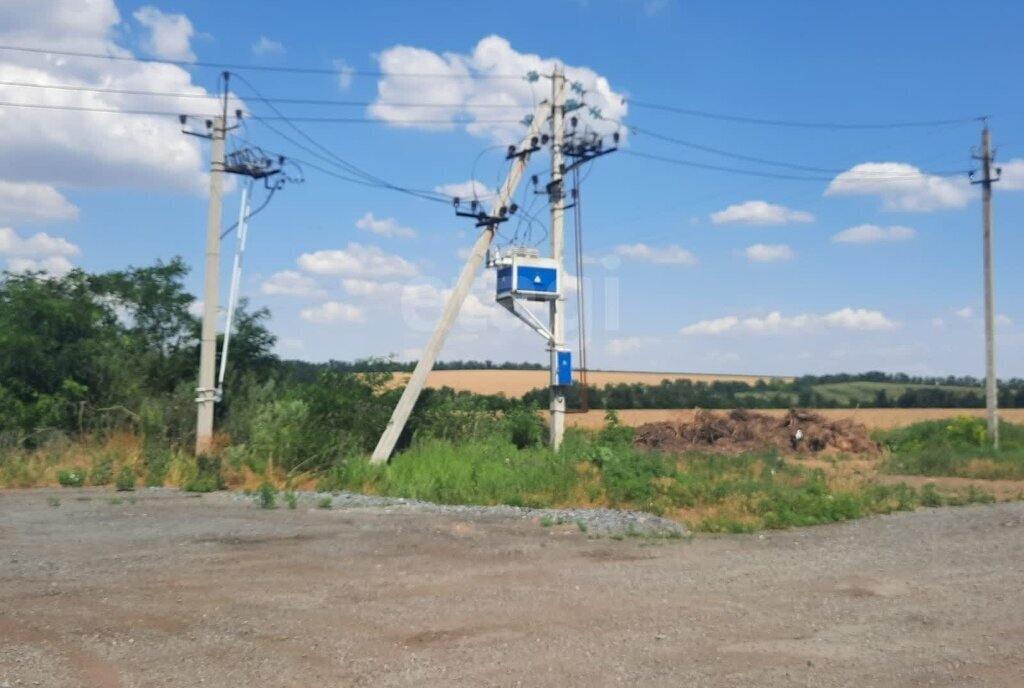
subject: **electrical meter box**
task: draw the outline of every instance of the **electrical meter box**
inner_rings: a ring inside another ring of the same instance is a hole
[[[558,298],[560,291],[560,284],[558,262],[552,259],[528,256],[512,255],[497,267],[497,282],[496,297],[499,301],[510,298],[519,298],[532,301],[549,301]]]
[[[573,381],[572,359],[571,352],[567,350],[558,350],[556,353],[556,366],[552,373],[552,386],[571,386]]]

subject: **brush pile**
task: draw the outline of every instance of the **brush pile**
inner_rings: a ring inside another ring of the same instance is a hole
[[[791,410],[781,417],[740,409],[719,413],[698,409],[692,421],[677,423],[665,422],[649,423],[636,428],[634,442],[636,446],[670,453],[705,452],[730,455],[771,450],[784,454],[825,455],[881,455],[882,447],[870,438],[867,427],[847,419],[831,420],[809,410]]]

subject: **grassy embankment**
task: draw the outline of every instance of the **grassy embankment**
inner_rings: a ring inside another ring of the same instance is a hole
[[[224,487],[251,488],[269,479],[282,489],[346,489],[447,503],[517,505],[535,507],[584,506],[641,509],[671,518],[702,532],[742,532],[828,523],[922,507],[995,501],[994,495],[979,482],[949,486],[938,480],[918,487],[878,480],[880,474],[947,476],[982,479],[1024,480],[1024,425],[1002,424],[1002,449],[997,452],[985,446],[984,425],[975,419],[926,422],[876,435],[891,450],[886,458],[876,459],[853,457],[802,458],[757,453],[734,457],[694,454],[678,457],[636,450],[630,446],[632,431],[613,422],[599,432],[570,432],[562,451],[555,455],[541,447],[518,449],[506,438],[498,437],[457,444],[436,438],[416,443],[384,467],[370,465],[364,458],[351,458],[318,475],[288,475],[245,463],[243,455],[230,453],[199,465],[185,453],[162,450],[147,453],[132,436],[115,436],[95,445],[58,443],[30,452],[7,452],[0,457],[0,486],[21,487],[55,484],[60,470],[63,484],[108,485],[128,467],[143,485],[173,485],[203,491]],[[1024,494],[1010,493],[1009,498],[1024,498]]]

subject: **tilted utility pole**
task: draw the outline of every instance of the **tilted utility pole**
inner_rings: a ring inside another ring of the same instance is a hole
[[[982,180],[972,180],[972,183],[981,184],[983,192],[983,248],[985,304],[986,376],[985,383],[988,436],[996,450],[999,446],[998,396],[995,354],[995,335],[994,286],[992,240],[992,183],[998,180],[1001,171],[996,169],[996,177],[993,177],[993,164],[994,155],[991,149],[990,131],[986,123],[983,129],[981,154],[973,157],[982,161]]]
[[[551,235],[552,259],[557,262],[560,279],[564,286],[564,222],[565,208],[563,148],[564,142],[565,86],[564,67],[556,64],[552,79],[551,132],[552,177],[548,187],[551,210]],[[550,396],[550,445],[553,450],[559,450],[564,436],[566,403],[565,388],[558,383],[559,363],[559,352],[565,348],[565,291],[563,286],[556,298],[550,302],[550,329],[552,336],[550,344],[551,391]]]
[[[497,220],[481,224],[482,230],[473,247],[456,285],[446,304],[441,317],[413,372],[371,457],[372,463],[384,463],[389,459],[407,422],[444,343],[455,323],[461,307],[484,260],[495,233],[497,225]],[[491,218],[500,217],[503,209],[509,209],[515,190],[523,175],[540,128],[545,121],[550,104],[542,103],[533,117],[520,149],[521,153],[514,156],[513,164],[492,208]]]
[[[211,155],[210,190],[205,271],[205,282],[197,400],[196,454],[204,453],[209,449],[212,440],[214,411],[216,396],[215,376],[216,372],[217,301],[219,280],[220,244],[226,124],[226,117],[222,114],[214,118],[211,133],[212,146]]]

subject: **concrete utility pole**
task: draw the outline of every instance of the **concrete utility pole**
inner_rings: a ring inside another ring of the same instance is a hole
[[[199,378],[197,390],[197,405],[196,454],[208,451],[212,440],[214,409],[216,398],[215,376],[216,368],[217,300],[219,279],[220,241],[222,214],[222,194],[225,150],[226,116],[219,115],[213,119],[211,135],[212,144],[210,190],[205,275],[204,306],[202,325]]]
[[[559,450],[564,436],[566,403],[565,388],[557,384],[558,376],[558,352],[565,347],[564,236],[564,220],[565,210],[563,145],[564,141],[565,81],[564,67],[556,64],[552,79],[551,126],[552,177],[548,188],[551,208],[551,235],[552,257],[558,264],[559,279],[563,284],[556,299],[550,301],[550,329],[552,336],[550,344],[551,390],[550,403],[550,445],[553,450]]]
[[[496,230],[496,223],[484,225],[437,325],[414,370],[371,457],[371,463],[385,463],[390,457],[407,422],[444,343],[455,323],[462,305],[483,262]],[[510,208],[513,195],[525,171],[529,158],[529,152],[517,156],[492,208],[491,217],[497,217],[502,209]],[[543,102],[534,115],[519,150],[526,151],[532,146],[531,142],[539,136],[539,129],[546,120],[549,104]],[[564,97],[564,93],[559,93],[559,98]]]
[[[981,183],[983,192],[983,244],[985,303],[986,377],[985,383],[988,436],[996,450],[999,446],[998,397],[995,352],[995,335],[994,286],[992,240],[992,183],[998,180],[999,170],[996,170],[997,176],[993,177],[992,163],[994,158],[991,148],[990,131],[986,123],[982,133],[982,155],[974,157],[982,161],[983,169],[983,178],[972,183]]]

